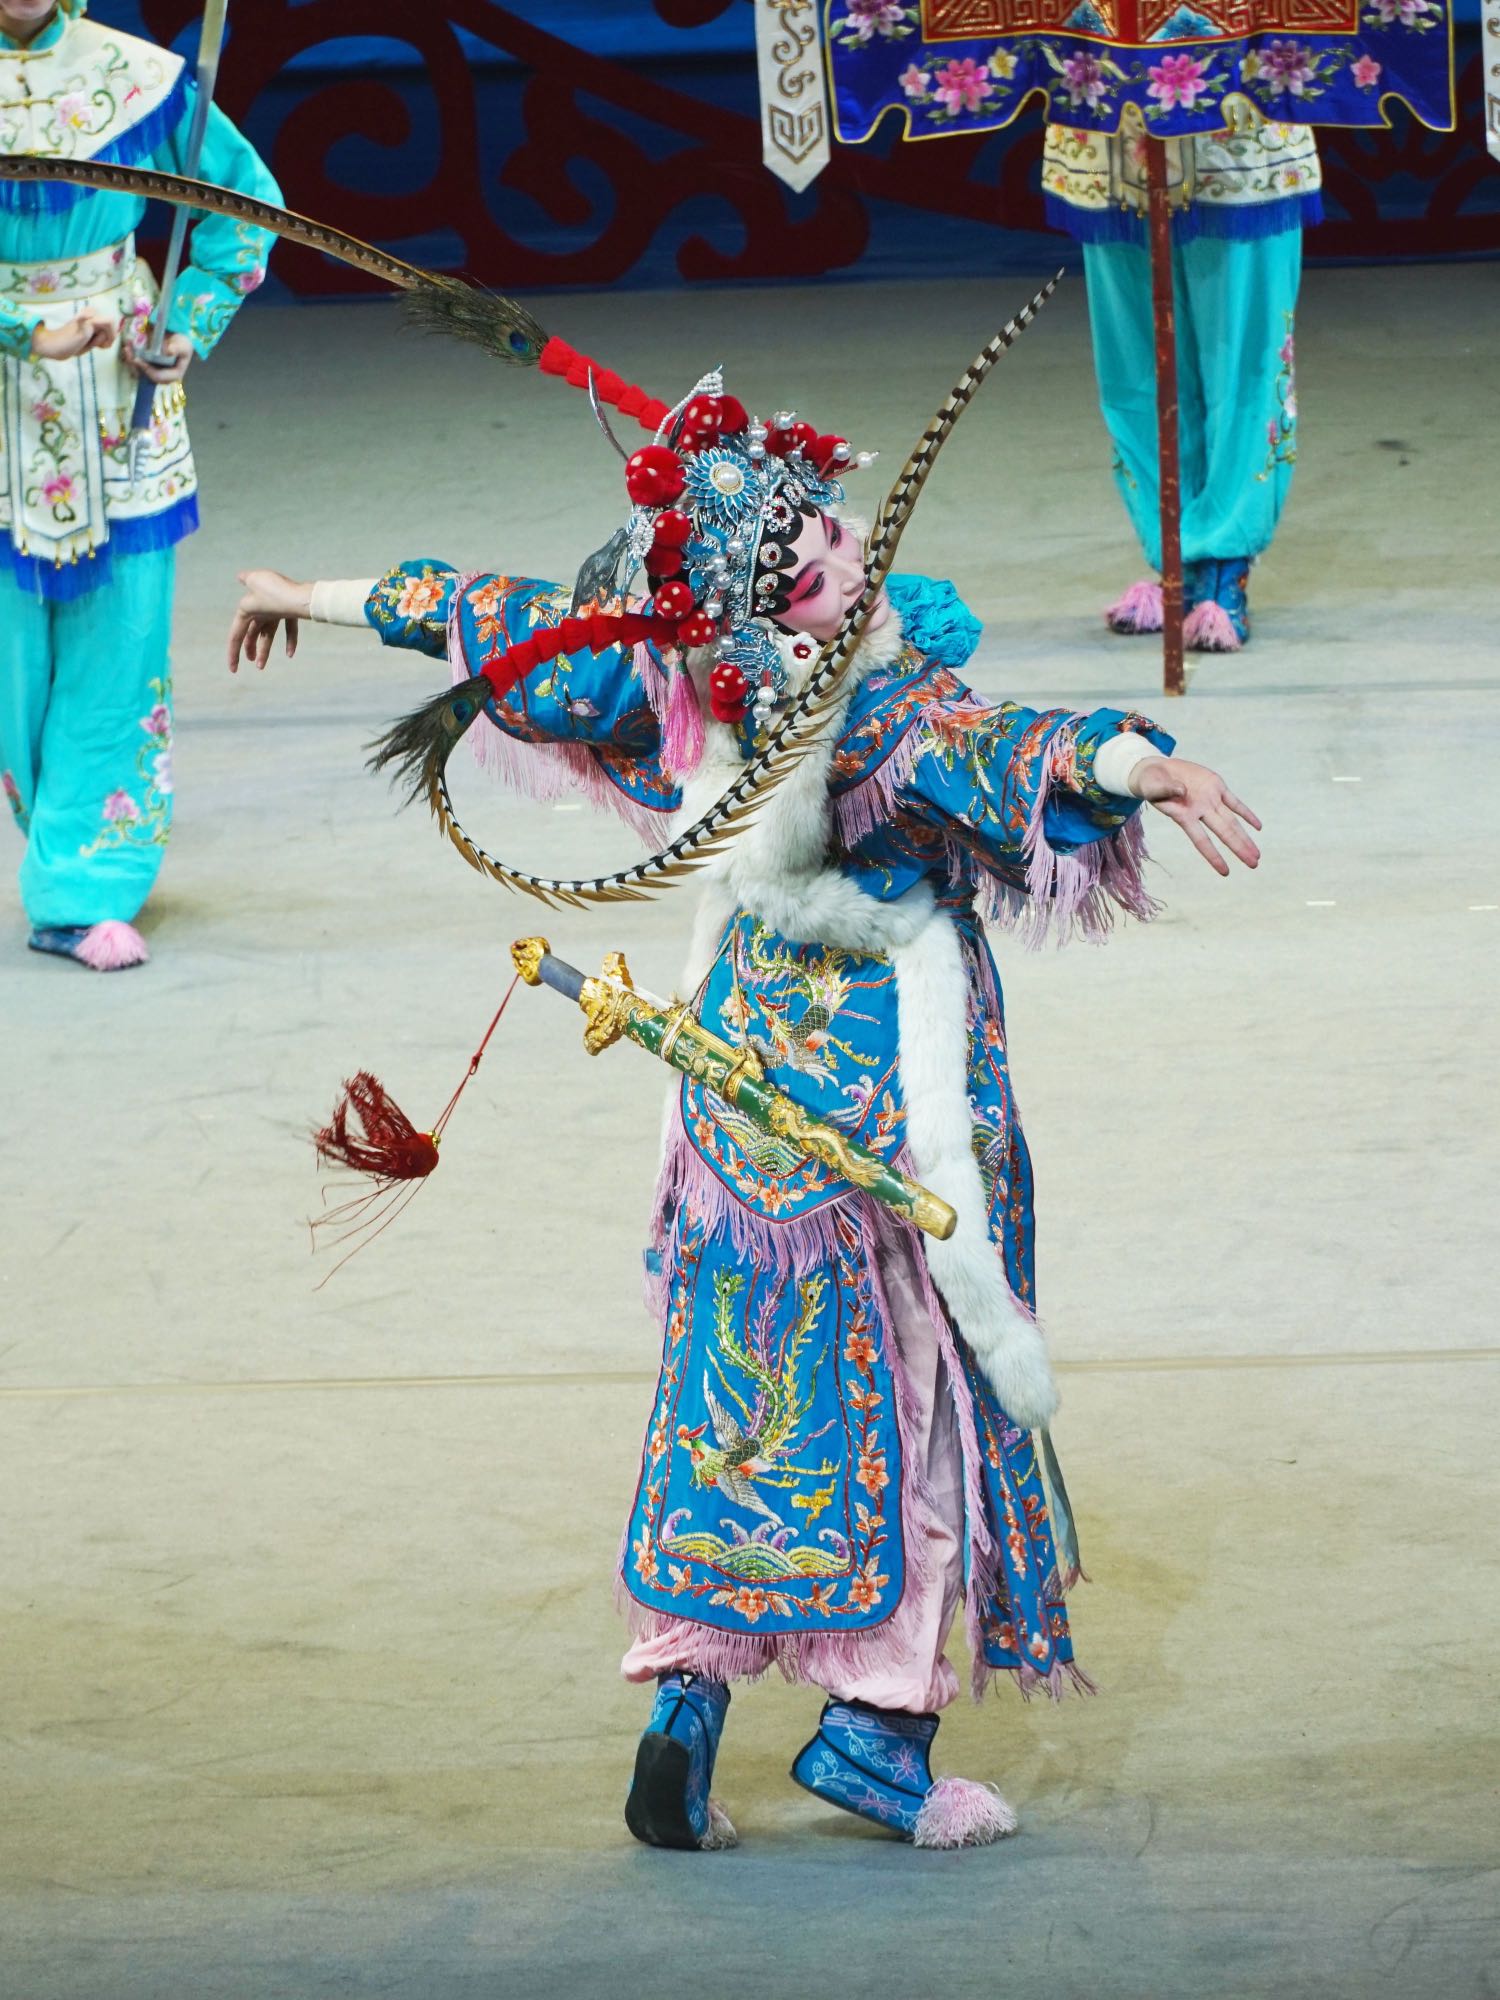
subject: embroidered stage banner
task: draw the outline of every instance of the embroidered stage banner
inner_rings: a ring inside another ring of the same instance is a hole
[[[1389,101],[1400,100],[1425,126],[1454,130],[1450,0],[1059,0],[824,0],[836,137],[846,143],[864,142],[887,112],[900,112],[910,139],[991,131],[1010,124],[1032,97],[1045,96],[1050,119],[1074,127],[1114,133],[1127,106],[1136,106],[1153,136],[1176,137],[1213,132],[1227,125],[1226,99],[1244,98],[1274,122],[1353,127],[1385,126]]]

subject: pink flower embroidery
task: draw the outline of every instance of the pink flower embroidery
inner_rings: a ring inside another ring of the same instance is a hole
[[[1096,107],[1107,91],[1101,66],[1095,56],[1089,51],[1082,51],[1066,58],[1062,65],[1062,75],[1068,90],[1069,100],[1074,107],[1086,103],[1091,109]]]
[[[85,130],[88,124],[88,99],[81,93],[71,91],[56,101],[56,114],[60,124],[72,130]]]
[[[170,712],[165,704],[159,703],[140,722],[141,729],[149,735],[165,737],[170,732]]]
[[[103,805],[103,815],[106,821],[114,823],[124,823],[133,821],[139,817],[138,808],[128,792],[120,788],[106,796]]]
[[[49,269],[40,269],[32,273],[30,284],[33,295],[44,295],[56,292],[59,284],[59,276],[56,271]]]
[[[1262,53],[1262,71],[1273,94],[1304,95],[1306,84],[1313,79],[1315,72],[1309,51],[1296,41],[1283,41],[1277,38]]]
[[[266,266],[252,266],[242,270],[235,275],[234,282],[237,290],[241,293],[247,295],[259,288],[266,276]]]
[[[1204,79],[1209,64],[1184,53],[1164,57],[1160,63],[1147,69],[1150,80],[1147,95],[1158,100],[1165,110],[1179,105],[1185,109],[1192,109],[1207,89]]]
[[[60,410],[48,400],[42,399],[32,405],[31,414],[36,423],[44,424],[56,420],[60,414]]]
[[[918,99],[926,96],[931,88],[931,73],[921,69],[914,61],[900,74],[899,81],[905,96],[909,99]]]
[[[173,788],[172,773],[172,752],[169,746],[159,751],[152,761],[152,784],[155,791],[163,798],[171,796]]]
[[[1351,75],[1356,85],[1362,89],[1372,89],[1376,84],[1382,72],[1382,64],[1367,55],[1362,55],[1351,67]]]
[[[1419,24],[1421,18],[1432,11],[1431,0],[1374,0],[1373,11],[1382,23],[1389,24],[1399,21],[1404,27],[1412,27]]]
[[[935,95],[948,111],[956,115],[963,111],[978,112],[995,87],[985,69],[969,57],[950,61],[936,72]]]
[[[898,34],[904,23],[904,7],[901,0],[847,0],[847,17],[844,25],[852,29],[856,40],[861,43],[867,43],[877,34],[884,38],[891,38]]]
[[[72,497],[75,483],[71,475],[59,473],[43,483],[42,492],[44,498],[55,503],[65,502]]]

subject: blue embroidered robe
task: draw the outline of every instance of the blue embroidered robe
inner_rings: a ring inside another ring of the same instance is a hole
[[[659,1194],[657,1230],[664,1356],[630,1524],[623,1579],[649,1630],[679,1618],[767,1648],[721,1656],[815,1675],[816,1642],[897,1627],[910,1558],[903,1529],[917,1468],[903,1468],[897,1369],[880,1268],[893,1224],[828,1169],[758,1130],[722,1100],[685,1077]],[[968,1106],[990,1237],[1016,1300],[1034,1307],[1031,1167],[1010,1091],[1000,987],[980,916],[1023,913],[1031,891],[1097,922],[1111,888],[1131,904],[1130,870],[1121,851],[1138,804],[1101,790],[1092,773],[1098,747],[1120,728],[1143,731],[1165,753],[1172,741],[1142,718],[1104,709],[1087,716],[983,703],[956,677],[979,631],[948,585],[898,578],[890,590],[910,637],[893,660],[868,672],[849,703],[829,764],[829,865],[879,903],[931,892],[956,929],[968,988]],[[906,1157],[895,975],[891,957],[783,935],[748,907],[728,914],[695,1008],[716,1032],[761,1043],[775,1084],[879,1154]],[[1058,1685],[1073,1649],[1032,1436],[1007,1414],[957,1325],[950,1353],[962,1376],[970,1629],[979,1680],[996,1668]],[[680,792],[660,758],[661,669],[646,649],[558,657],[486,711],[518,778],[530,753],[553,761],[532,788],[549,796],[561,769],[665,839]],[[365,616],[386,643],[454,657],[474,672],[489,655],[566,613],[568,591],[530,578],[460,578],[443,563],[415,560],[386,573],[368,597]]]

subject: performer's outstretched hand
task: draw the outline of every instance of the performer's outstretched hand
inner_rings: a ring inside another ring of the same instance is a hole
[[[139,348],[126,343],[122,345],[121,358],[127,368],[157,384],[167,384],[181,381],[194,354],[193,342],[186,334],[169,333],[162,342],[163,351],[172,358],[165,366],[154,366],[146,362]]]
[[[1222,877],[1230,875],[1229,865],[1215,844],[1215,838],[1249,869],[1257,868],[1261,853],[1240,822],[1259,832],[1263,824],[1253,811],[1229,790],[1221,776],[1209,768],[1181,758],[1150,757],[1137,765],[1129,780],[1133,792],[1179,825],[1197,850]]]
[[[238,580],[246,587],[231,625],[228,643],[228,664],[231,672],[236,672],[242,658],[263,670],[269,659],[278,626],[284,622],[286,629],[286,653],[289,658],[296,653],[300,619],[310,614],[312,584],[297,582],[271,569],[253,569],[238,573]]]
[[[60,360],[73,359],[95,348],[108,348],[115,339],[119,322],[109,315],[91,310],[81,313],[61,326],[49,329],[40,325],[33,330],[30,352],[40,359]]]

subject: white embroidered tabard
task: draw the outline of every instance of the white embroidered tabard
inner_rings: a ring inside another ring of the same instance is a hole
[[[132,36],[117,34],[92,21],[74,20],[53,45],[37,50],[9,50],[0,63],[0,151],[86,160],[97,156],[133,127],[159,110],[176,89],[184,66],[181,57]]]
[[[1243,96],[1226,99],[1227,129],[1212,134],[1166,141],[1168,188],[1174,210],[1200,204],[1222,210],[1256,206],[1318,191],[1322,176],[1312,127],[1269,121]],[[1142,217],[1148,206],[1143,120],[1135,106],[1127,106],[1118,133],[1105,135],[1055,123],[1047,127],[1042,176],[1043,192],[1072,207],[1096,212],[1123,209]]]
[[[185,393],[178,387],[158,388],[147,445],[133,483],[127,446],[137,378],[122,364],[119,338],[110,346],[64,362],[31,356],[7,359],[0,370],[4,407],[0,417],[0,530],[7,528],[19,553],[58,564],[85,559],[109,540],[111,522],[161,515],[193,495],[198,485],[184,419]],[[155,281],[131,239],[65,263],[0,265],[0,296],[52,329],[91,308],[118,320],[129,340],[137,339],[157,297]]]
[[[158,389],[147,448],[132,483],[126,446],[137,380],[122,364],[119,341],[66,362],[12,354],[0,368],[0,522],[21,554],[60,565],[85,559],[109,540],[111,523],[163,514],[193,495],[197,483],[183,415],[184,395],[179,387]],[[7,50],[0,62],[0,151],[86,160],[112,149],[125,135],[167,107],[182,78],[183,61],[170,51],[79,18],[48,48]],[[118,320],[126,339],[136,339],[156,299],[156,282],[128,239],[76,258],[0,264],[0,298],[50,330],[91,309]]]

